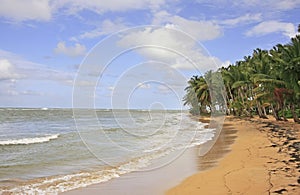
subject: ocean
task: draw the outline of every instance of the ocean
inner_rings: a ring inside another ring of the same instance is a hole
[[[213,138],[215,130],[204,128],[205,124],[191,118],[187,111],[133,110],[76,110],[76,115],[72,109],[41,109],[1,108],[0,113],[0,189],[1,193],[24,194],[56,194],[74,189],[108,181],[134,171],[151,171],[171,162],[181,154],[185,149],[205,143]],[[91,119],[89,115],[94,115],[97,120]]]

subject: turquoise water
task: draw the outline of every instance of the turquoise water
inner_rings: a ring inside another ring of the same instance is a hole
[[[10,192],[16,194],[54,194],[93,184],[107,181],[133,171],[146,171],[148,167],[169,155],[177,156],[181,154],[184,149],[201,144],[211,139],[214,134],[214,129],[203,129],[205,124],[192,120],[185,111],[158,111],[136,110],[87,110],[77,111],[74,118],[72,109],[7,109],[0,109],[0,187],[3,192]],[[91,119],[87,113],[96,115],[97,121]],[[168,161],[160,161],[157,166],[163,166]]]

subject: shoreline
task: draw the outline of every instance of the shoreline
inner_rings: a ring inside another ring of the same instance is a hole
[[[162,167],[148,171],[134,172],[126,174],[118,178],[102,183],[91,185],[84,188],[80,188],[61,193],[61,194],[68,195],[99,194],[110,194],[114,195],[121,194],[164,194],[166,190],[180,183],[183,179],[188,177],[201,171],[208,170],[216,166],[218,163],[229,151],[236,138],[236,130],[233,130],[232,125],[224,123],[224,127],[225,131],[221,131],[221,133],[212,149],[204,156],[199,156],[198,153],[202,145],[193,147],[188,149],[178,158],[171,163]],[[209,118],[203,118],[199,121],[203,123],[208,123],[210,122]],[[209,128],[209,123],[208,126],[204,128]]]
[[[178,194],[300,194],[300,125],[292,122],[275,121],[275,119],[244,118],[240,118],[229,116],[225,119],[220,135],[209,152],[203,156],[200,156],[203,149],[211,146],[209,141],[201,145],[192,147],[187,149],[179,156],[167,158],[168,162],[164,164],[161,163],[166,161],[157,161],[155,165],[144,170],[128,173],[107,181],[59,193],[64,195],[101,194]],[[213,118],[211,124],[209,117],[195,118],[194,119],[207,124],[203,128],[213,128],[216,124]]]
[[[300,143],[299,139],[300,125],[292,122],[286,122],[276,121],[272,119],[260,119],[256,117],[251,119],[241,119],[230,117],[226,117],[224,124],[230,124],[233,128],[237,130],[237,139],[231,148],[232,150],[220,160],[217,166],[197,173],[185,179],[178,185],[165,192],[169,195],[182,194],[280,194],[284,193],[291,194],[300,194],[300,151]]]

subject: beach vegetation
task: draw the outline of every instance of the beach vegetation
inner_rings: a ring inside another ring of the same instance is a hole
[[[207,114],[216,110],[217,101],[211,97],[219,95],[211,91],[212,89],[218,92],[224,90],[225,95],[226,105],[218,105],[218,111],[223,110],[227,115],[244,116],[250,116],[257,115],[261,118],[268,118],[271,114],[277,120],[286,120],[292,117],[294,121],[300,123],[299,115],[300,105],[300,35],[298,34],[291,38],[290,42],[286,44],[277,44],[271,50],[266,50],[258,48],[254,50],[251,56],[246,56],[242,59],[226,67],[222,67],[215,71],[207,71],[203,76],[193,76],[188,82],[188,86],[185,88],[186,94],[183,99],[185,105],[189,105],[191,114]],[[217,71],[221,73],[224,82],[223,89],[219,88],[216,82],[216,79],[212,79]]]

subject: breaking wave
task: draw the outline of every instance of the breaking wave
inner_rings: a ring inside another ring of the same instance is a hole
[[[47,142],[51,140],[56,139],[59,137],[59,134],[54,134],[52,135],[48,135],[41,137],[26,138],[16,139],[2,140],[0,141],[0,145],[25,145],[39,143]]]

